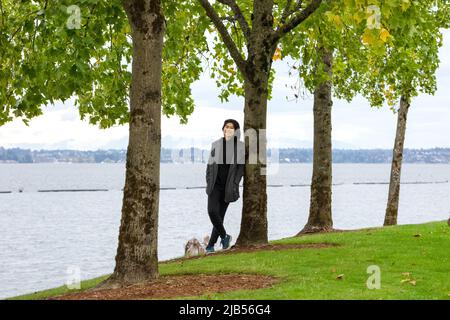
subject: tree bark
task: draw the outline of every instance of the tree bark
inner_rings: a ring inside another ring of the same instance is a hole
[[[272,14],[273,0],[264,0],[254,3],[252,19],[252,31],[249,37],[246,75],[244,83],[245,104],[244,109],[244,137],[249,134],[255,134],[257,143],[255,162],[250,153],[255,153],[249,147],[251,140],[245,145],[246,162],[244,174],[244,184],[241,229],[235,245],[240,246],[246,246],[259,245],[268,243],[267,226],[267,182],[266,175],[267,153],[267,139],[266,135],[267,121],[267,105],[270,69],[272,68],[272,58],[278,42],[273,38],[273,18]]]
[[[385,215],[384,226],[396,225],[397,223],[400,188],[400,181],[405,137],[406,129],[407,116],[410,105],[410,98],[408,94],[401,95],[400,106],[398,114],[396,134],[391,167],[389,190],[387,206]]]
[[[266,186],[267,186],[266,175],[262,173],[266,167],[265,161],[266,157],[266,135],[265,131],[266,127],[267,107],[267,89],[259,88],[250,83],[246,82],[245,87],[244,126],[244,132],[248,133],[253,131],[256,135],[257,147],[256,149],[257,163],[249,163],[249,155],[252,149],[249,148],[249,143],[245,144],[246,163],[244,172],[242,216],[240,232],[236,244],[238,246],[247,246],[264,244],[268,243],[267,201],[267,197]],[[261,151],[262,157],[258,156]]]
[[[122,213],[114,273],[101,286],[121,286],[150,280],[158,277],[158,260],[157,251],[160,163],[161,133],[161,81],[163,37],[165,26],[160,1],[153,0],[139,1],[123,1],[132,30],[133,48],[132,75],[130,94],[129,141],[127,150],[126,167],[126,175],[123,198]]]
[[[318,85],[314,93],[314,107],[313,105],[314,123],[313,170],[311,186],[310,207],[308,222],[299,234],[319,232],[333,231],[332,210],[332,124],[331,120],[332,102],[332,81],[328,80]],[[332,52],[320,48],[318,52],[324,64],[324,70],[331,79],[332,71]]]
[[[249,144],[251,140],[246,145],[246,161],[244,177],[243,202],[241,226],[236,245],[241,246],[268,244],[268,239],[266,175],[266,165],[267,161],[266,150],[267,145],[266,132],[267,114],[268,82],[273,56],[277,43],[273,38],[272,32],[273,20],[272,11],[273,1],[265,0],[254,5],[252,24],[252,31],[249,38],[246,75],[244,85],[245,104],[244,109],[244,140],[246,135],[254,133],[257,139],[256,158],[256,163],[252,163],[251,150]]]

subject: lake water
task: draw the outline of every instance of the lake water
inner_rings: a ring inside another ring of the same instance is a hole
[[[125,176],[125,164],[46,164],[0,164],[0,191],[12,191],[12,193],[0,193],[0,298],[32,292],[65,284],[71,270],[79,270],[82,280],[113,272],[121,212],[122,192]],[[185,242],[192,237],[202,237],[210,232],[211,226],[207,212],[207,196],[204,189],[186,189],[186,187],[200,187],[205,185],[205,164],[161,164],[161,188],[175,188],[175,190],[160,190],[159,244],[159,259],[164,260],[183,255]],[[334,164],[333,213],[334,227],[342,229],[352,229],[382,225],[387,197],[388,185],[389,177],[390,164]],[[450,210],[450,165],[405,164],[403,168],[398,224],[417,223],[448,219]],[[268,207],[269,239],[276,239],[295,235],[307,222],[310,192],[308,186],[290,186],[310,184],[312,164],[280,164],[276,174],[268,175],[268,184],[282,186],[268,186]],[[242,198],[229,206],[225,219],[225,228],[236,238],[239,232]],[[36,192],[42,189],[92,189],[96,188],[109,190],[94,192]]]

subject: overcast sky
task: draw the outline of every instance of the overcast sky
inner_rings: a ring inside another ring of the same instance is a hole
[[[30,121],[28,128],[19,119],[0,127],[0,145],[7,148],[16,147],[35,149],[74,149],[85,150],[108,149],[126,149],[128,138],[128,125],[118,126],[104,130],[80,120],[78,112],[71,100],[42,108],[45,114]],[[228,103],[221,103],[218,97],[219,90],[206,72],[199,81],[194,84],[193,91],[196,107],[187,125],[181,125],[177,117],[162,117],[162,147],[171,148],[191,147],[208,148],[211,142],[222,135],[221,128],[225,118],[235,118],[243,126],[243,98],[231,98]],[[437,82],[438,90],[434,96],[421,95],[413,100],[408,119],[405,147],[410,148],[450,147],[450,33],[447,29],[444,33],[444,44],[440,52],[441,65],[437,73]],[[311,148],[313,137],[312,95],[296,101],[292,99],[294,92],[288,87],[297,80],[288,76],[288,68],[285,61],[274,61],[274,67],[277,72],[273,92],[273,98],[268,105],[268,119],[267,130],[269,147],[292,147]],[[396,117],[388,108],[372,109],[362,97],[357,97],[350,103],[338,100],[334,101],[332,117],[333,127],[332,136],[335,148],[378,148],[391,149],[394,141]],[[286,95],[292,100],[287,102]]]

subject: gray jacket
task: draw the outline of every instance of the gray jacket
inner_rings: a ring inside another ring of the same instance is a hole
[[[224,202],[234,202],[240,197],[239,190],[239,184],[242,177],[243,177],[245,165],[245,144],[240,139],[240,130],[236,129],[233,138],[226,142],[226,154],[231,156],[232,161],[230,165],[225,188],[225,193]],[[223,136],[212,143],[206,170],[206,192],[209,196],[211,194],[217,177],[218,169],[218,164],[223,163]],[[234,146],[234,136],[238,137],[237,140],[236,146]]]

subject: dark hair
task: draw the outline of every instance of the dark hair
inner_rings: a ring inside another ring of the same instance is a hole
[[[226,119],[224,122],[223,127],[222,125],[222,130],[223,130],[227,123],[232,123],[234,127],[235,131],[236,130],[240,128],[239,122],[234,119]]]

